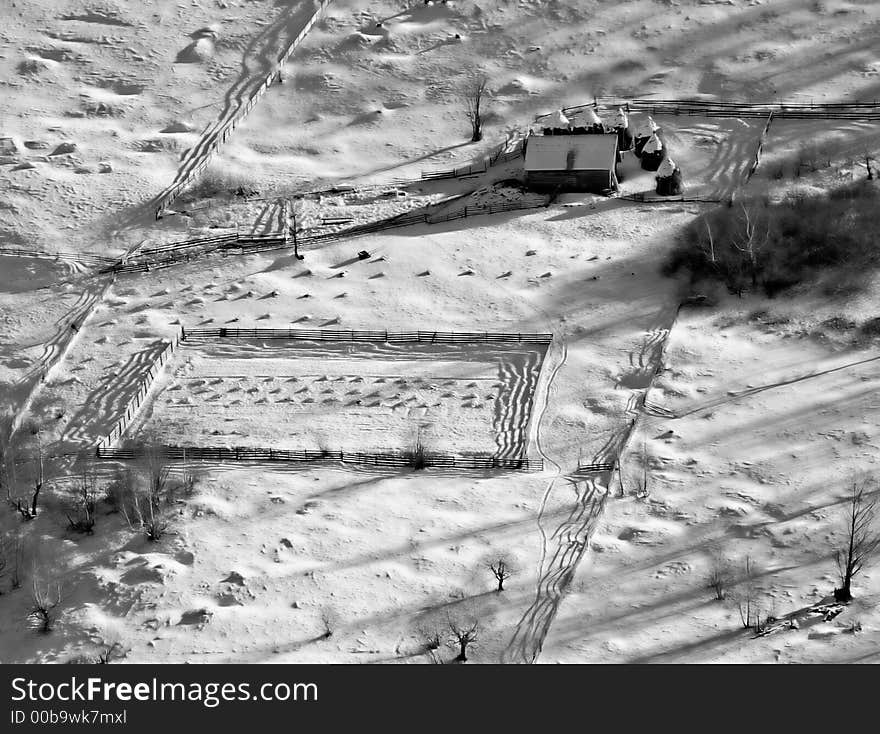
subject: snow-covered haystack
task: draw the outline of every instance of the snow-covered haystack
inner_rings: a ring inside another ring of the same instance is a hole
[[[643,148],[650,138],[654,136],[660,129],[651,116],[647,116],[635,127],[634,140],[634,150],[636,157],[641,156]]]
[[[684,191],[681,170],[671,158],[666,157],[661,163],[657,171],[656,181],[657,181],[656,191],[657,195],[668,196],[681,195]]]
[[[661,140],[655,133],[644,144],[641,151],[641,166],[643,170],[652,171],[657,171],[666,155],[666,149]]]
[[[214,55],[215,49],[214,38],[210,35],[204,35],[197,38],[177,54],[176,63],[202,63],[211,59]]]
[[[628,116],[624,108],[620,107],[617,111],[614,120],[614,128],[618,136],[618,147],[619,151],[628,151],[632,149],[633,145],[633,137],[629,130],[629,123]]]
[[[570,121],[561,109],[547,115],[540,120],[543,127],[543,131],[544,135],[563,134],[570,132]]]
[[[576,111],[570,118],[570,122],[573,132],[577,134],[592,133],[596,133],[600,134],[605,132],[605,128],[601,119],[594,108],[589,107]]]

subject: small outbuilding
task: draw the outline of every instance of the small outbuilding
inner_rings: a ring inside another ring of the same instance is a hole
[[[550,190],[606,193],[617,190],[616,164],[618,155],[618,134],[610,134],[531,136],[527,139],[525,154],[525,173],[527,187],[536,190]]]

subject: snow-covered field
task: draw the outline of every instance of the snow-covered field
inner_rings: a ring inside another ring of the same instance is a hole
[[[817,622],[807,610],[836,587],[833,549],[842,537],[843,499],[852,476],[877,472],[877,278],[860,291],[818,292],[803,287],[775,298],[720,296],[712,307],[679,309],[686,285],[659,272],[677,235],[711,205],[683,202],[643,205],[624,199],[564,193],[550,206],[409,227],[310,246],[302,262],[287,251],[206,257],[148,273],[100,275],[86,262],[0,256],[0,428],[20,424],[6,455],[14,493],[26,496],[41,446],[48,479],[37,518],[24,521],[14,509],[0,510],[0,530],[8,544],[20,537],[27,562],[23,589],[0,577],[0,661],[60,662],[119,641],[129,661],[427,662],[424,637],[450,613],[480,621],[473,662],[795,662],[876,660],[880,649],[877,565],[869,564],[854,586],[856,600],[831,622]],[[460,180],[420,181],[420,172],[464,165],[528,126],[534,115],[603,95],[801,102],[876,98],[878,3],[849,0],[761,2],[542,0],[430,3],[407,0],[340,0],[333,4],[191,193],[159,222],[153,204],[203,130],[232,111],[311,10],[306,0],[145,0],[140,3],[16,0],[0,35],[0,247],[118,256],[136,248],[220,232],[275,232],[285,226],[283,205],[296,193],[340,188],[299,201],[300,227],[366,223],[464,194],[452,206],[478,206],[523,198],[507,181],[521,172],[518,161]],[[409,448],[420,427],[426,448],[458,453],[520,451],[544,461],[544,472],[382,472],[335,467],[195,464],[196,490],[169,507],[170,533],[151,544],[101,501],[93,536],[72,532],[66,518],[77,474],[121,417],[166,343],[181,329],[233,327],[552,332],[550,348],[380,345],[185,342],[162,373],[133,431],[188,444],[396,450]],[[775,120],[750,189],[777,196],[790,189],[821,190],[865,177],[864,155],[876,141],[875,124]],[[750,165],[764,121],[663,116],[656,119],[693,197],[728,197]],[[761,638],[742,628],[735,602],[715,600],[706,578],[719,556],[740,574],[747,556],[756,565],[759,601],[766,613],[800,615],[801,625]],[[65,596],[51,635],[27,631],[29,577],[61,583]],[[471,144],[457,91],[474,68],[492,80],[483,142]],[[622,194],[652,191],[655,180],[628,155],[621,167]],[[485,559],[511,555],[518,573],[497,594]],[[587,473],[579,466],[618,460],[621,473]]]

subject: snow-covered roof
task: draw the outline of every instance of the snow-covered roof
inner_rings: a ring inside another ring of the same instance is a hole
[[[540,121],[543,126],[553,128],[564,128],[570,126],[570,121],[560,109],[543,117]]]
[[[570,119],[572,127],[590,127],[597,124],[602,124],[602,120],[591,106],[577,111],[571,115]]]
[[[617,142],[617,134],[595,134],[587,135],[533,136],[528,139],[525,162],[525,171],[606,170],[614,170],[616,162]]]
[[[663,146],[662,142],[658,136],[654,134],[652,134],[643,147],[642,150],[643,153],[655,153],[662,150]]]
[[[636,137],[646,137],[650,136],[659,129],[659,128],[653,120],[651,116],[646,116],[646,118],[642,119],[637,126],[635,133]]]
[[[667,178],[673,175],[677,166],[672,159],[667,157],[661,163],[657,171],[657,177],[662,178]]]

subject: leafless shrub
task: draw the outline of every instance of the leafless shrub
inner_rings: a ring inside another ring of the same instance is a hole
[[[76,532],[92,535],[95,523],[95,513],[97,501],[97,477],[93,468],[87,467],[82,472],[77,482],[75,494],[70,512],[66,514],[70,528]]]
[[[167,489],[170,467],[164,447],[157,444],[151,443],[144,446],[139,462],[140,471],[146,482],[150,500],[158,509]]]
[[[142,487],[136,480],[132,472],[125,475],[129,480],[122,489],[123,499],[119,508],[129,527],[134,531],[143,533],[150,542],[157,542],[164,536],[169,524],[164,515],[164,510],[158,496],[153,491],[150,487]]]
[[[716,601],[724,601],[733,582],[733,575],[729,563],[719,555],[714,555],[712,561],[707,581],[707,585],[714,591]]]
[[[41,587],[35,575],[32,584],[32,606],[27,616],[33,628],[44,634],[51,632],[56,621],[55,609],[59,606],[62,600],[62,592],[60,583],[52,584],[47,582],[45,587]]]
[[[762,607],[760,593],[757,583],[757,571],[754,564],[750,558],[746,556],[743,577],[733,591],[731,597],[736,605],[738,610],[741,623],[744,629],[752,629],[758,633],[763,632],[770,617]]]
[[[322,607],[320,614],[320,620],[322,627],[322,639],[329,639],[334,633],[339,621],[338,614],[331,607]]]
[[[135,481],[129,469],[122,468],[118,468],[111,479],[104,487],[104,501],[107,505],[110,513],[118,513],[122,511],[127,495],[127,487]]]
[[[833,591],[837,601],[847,602],[852,599],[851,587],[853,579],[861,572],[865,563],[876,554],[880,543],[880,533],[876,528],[877,500],[876,493],[878,489],[874,480],[870,479],[858,480],[853,479],[847,500],[846,531],[844,543],[836,549],[835,554],[841,586]]]
[[[99,652],[97,656],[92,661],[96,664],[108,664],[118,659],[123,659],[127,654],[121,643],[115,642],[110,645],[105,646],[103,650]]]
[[[405,453],[407,465],[415,471],[419,471],[424,469],[430,464],[426,447],[421,437],[421,431],[419,431],[416,436],[411,447]]]

